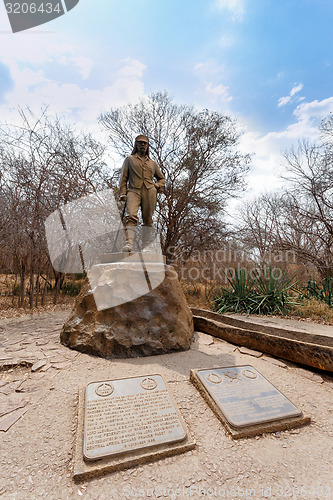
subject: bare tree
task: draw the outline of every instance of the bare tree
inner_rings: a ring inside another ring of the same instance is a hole
[[[39,117],[28,111],[20,110],[21,125],[17,126],[0,125],[0,163],[1,167],[0,190],[0,197],[2,208],[2,216],[0,226],[0,252],[12,269],[20,275],[19,305],[23,304],[27,287],[30,306],[37,302],[40,289],[40,280],[44,273],[48,276],[50,268],[44,230],[44,222],[48,215],[62,204],[94,191],[104,185],[105,178],[103,157],[104,148],[89,135],[78,134],[58,118],[51,118],[45,109]],[[61,274],[55,273],[56,287],[63,278]]]
[[[333,140],[333,119],[327,120],[322,125],[326,135],[326,141],[320,145],[312,145],[305,141],[300,142],[297,149],[293,149],[284,155],[287,163],[286,187],[279,192],[268,195],[263,195],[246,206],[242,214],[245,223],[242,233],[248,243],[258,250],[262,256],[267,252],[276,252],[280,251],[293,252],[298,262],[314,265],[323,278],[332,274],[333,264],[333,158],[332,154]]]
[[[206,110],[199,112],[188,106],[175,104],[167,93],[155,93],[135,104],[111,110],[101,115],[100,121],[109,134],[110,142],[115,152],[124,158],[132,149],[135,135],[142,133],[149,137],[150,153],[166,177],[166,182],[164,196],[159,197],[157,212],[157,223],[162,235],[163,250],[170,259],[181,250],[183,256],[185,251],[190,255],[193,249],[204,248],[216,244],[224,238],[226,230],[223,217],[223,213],[227,200],[244,188],[244,178],[249,168],[249,156],[241,154],[237,149],[239,134],[235,123],[231,118],[220,113]]]
[[[332,273],[333,261],[333,158],[330,150],[325,145],[315,146],[304,141],[299,144],[297,151],[293,150],[285,155],[288,164],[289,192],[286,198],[288,203],[288,212],[292,214],[296,233],[302,234],[299,245],[294,248],[299,254],[315,264],[324,277],[327,273]],[[280,241],[291,248],[290,242]]]
[[[265,263],[270,259],[272,250],[272,245],[275,241],[276,236],[277,216],[281,202],[280,197],[276,195],[269,195],[265,194],[249,202],[245,203],[241,209],[241,215],[242,225],[241,230],[237,232],[242,243],[251,249],[255,250],[255,253],[261,263]]]

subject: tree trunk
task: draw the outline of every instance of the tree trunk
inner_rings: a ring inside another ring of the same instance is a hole
[[[12,290],[12,305],[14,305],[15,299],[15,294],[17,283],[17,279],[18,275],[19,274],[15,273],[15,279],[14,284]]]
[[[38,304],[38,298],[40,290],[40,271],[38,268],[38,273],[37,273],[35,286],[36,290],[36,298],[35,305],[37,308]]]
[[[31,268],[30,277],[30,282],[29,299],[29,303],[31,310],[33,307],[33,301],[34,297],[35,289],[34,279],[33,268]]]
[[[56,273],[55,291],[53,302],[55,304],[57,303],[58,295],[60,290],[61,282],[61,273]]]
[[[22,307],[24,302],[25,296],[25,264],[22,260],[21,270],[20,283],[20,288],[19,303],[18,305]]]
[[[46,276],[45,283],[44,287],[43,292],[41,303],[42,306],[46,305],[45,304],[46,297],[48,284],[48,273]]]

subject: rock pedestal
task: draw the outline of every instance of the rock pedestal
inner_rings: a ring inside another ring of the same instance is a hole
[[[142,286],[137,287],[142,277],[142,266],[129,262],[120,262],[112,264],[101,264],[92,269],[92,274],[77,298],[72,314],[63,327],[61,334],[61,342],[72,349],[106,358],[121,358],[154,355],[189,349],[193,334],[193,318],[178,280],[177,274],[171,266],[163,265],[163,280],[158,281],[161,276],[161,268],[160,264],[154,279],[153,267],[144,268],[145,274],[148,279],[149,291],[141,293]],[[112,293],[121,304],[106,308],[106,305],[112,303]],[[129,301],[119,300],[119,290],[122,298],[126,295],[138,297]]]

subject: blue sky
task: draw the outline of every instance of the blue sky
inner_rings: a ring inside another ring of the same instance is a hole
[[[278,176],[283,170],[282,151],[294,145],[303,137],[317,139],[317,125],[333,108],[333,2],[329,0],[160,0],[100,0],[96,2],[81,0],[77,6],[65,15],[45,25],[20,33],[12,34],[3,3],[0,7],[0,119],[15,121],[17,106],[30,106],[36,113],[43,105],[97,134],[101,133],[96,119],[100,112],[137,100],[144,95],[152,92],[168,90],[177,102],[222,111],[236,118],[243,131],[241,147],[244,152],[254,153],[252,173],[249,178],[249,188],[253,195],[274,188],[280,183]]]

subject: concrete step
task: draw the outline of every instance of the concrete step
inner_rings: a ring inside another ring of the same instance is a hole
[[[203,332],[225,340],[234,344],[243,346],[269,354],[283,359],[321,369],[322,370],[333,372],[333,336],[309,331],[305,331],[287,328],[283,328],[265,325],[261,322],[256,322],[254,318],[244,320],[228,315],[221,315],[204,309],[192,308],[195,330]]]

